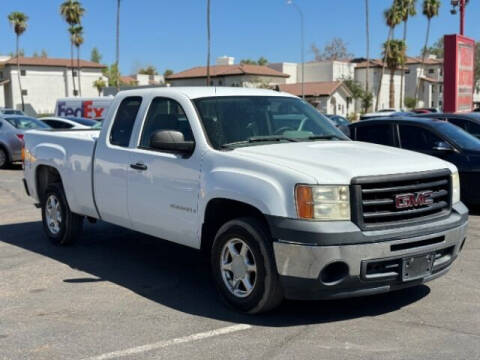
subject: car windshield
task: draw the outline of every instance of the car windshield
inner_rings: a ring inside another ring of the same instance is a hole
[[[345,126],[349,125],[349,121],[344,118],[340,116],[336,115],[325,115],[329,118],[338,126]]]
[[[26,117],[9,117],[5,119],[9,124],[20,130],[37,129],[48,129],[51,127],[46,124],[34,118]]]
[[[472,135],[468,133],[459,127],[447,122],[438,122],[437,126],[441,133],[445,135],[453,142],[462,149],[476,151],[480,151],[480,140]]]
[[[231,97],[213,97],[201,98],[194,100],[196,106],[208,138],[213,147],[217,149],[233,148],[239,146],[248,146],[269,143],[282,142],[326,140],[349,140],[346,136],[336,128],[328,119],[307,103],[297,98],[273,96],[233,96]]]
[[[65,117],[65,119],[75,122],[82,125],[92,127],[97,124],[97,121],[95,120],[90,119],[86,118]]]

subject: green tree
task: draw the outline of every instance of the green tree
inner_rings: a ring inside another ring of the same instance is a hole
[[[44,49],[42,49],[40,55],[40,57],[44,58],[48,58],[48,54],[46,50]]]
[[[422,48],[422,53],[421,51],[420,57],[423,56],[425,50],[427,55],[434,55],[438,58],[443,58],[444,56],[444,41],[443,37],[441,37],[434,43],[429,47],[425,49],[425,47]]]
[[[69,32],[72,27],[81,23],[81,19],[85,12],[85,10],[81,4],[78,0],[65,0],[60,6],[60,14],[69,26]],[[71,62],[72,80],[74,93],[76,93],[76,87],[74,75],[74,44],[70,35],[71,55]]]
[[[19,40],[21,35],[26,31],[27,27],[28,16],[21,12],[14,11],[8,15],[8,20],[12,26],[16,35],[16,54],[17,70],[17,74],[20,92],[22,105],[22,111],[26,110],[24,102],[23,91],[21,83],[20,59],[19,46]]]
[[[83,43],[84,42],[83,33],[83,28],[81,25],[77,25],[69,28],[69,29],[71,36],[71,40],[74,45],[77,49],[77,72],[79,87],[79,95],[82,96],[81,79],[80,58],[80,47]]]
[[[399,11],[401,12],[403,24],[404,24],[403,33],[403,40],[406,45],[407,42],[407,30],[408,22],[409,18],[416,15],[416,0],[398,0]],[[405,74],[404,68],[402,69],[401,76],[400,107],[403,107],[404,84]],[[402,67],[406,64],[404,63],[406,62],[402,63]],[[406,60],[406,57],[403,58]]]
[[[120,82],[120,73],[117,67],[116,62],[108,67],[104,68],[103,73],[103,75],[107,77],[109,86],[116,87]]]
[[[392,6],[384,11],[384,17],[387,27],[388,25],[389,30],[387,38],[387,44],[393,37],[395,27],[401,23],[402,19],[402,15],[400,9],[398,5],[398,0],[394,0]],[[379,108],[380,96],[382,88],[383,78],[385,73],[386,65],[386,58],[388,54],[386,52],[383,57],[382,72],[379,78],[379,83],[375,108],[377,112]],[[388,53],[389,47],[386,48]]]
[[[103,90],[106,86],[106,84],[104,80],[100,77],[100,78],[94,81],[93,83],[93,87],[97,89],[99,97],[100,96],[101,96]]]
[[[166,78],[174,73],[173,70],[169,69],[166,69],[163,74],[165,81],[166,79]]]
[[[261,56],[257,61],[257,64],[261,66],[264,66],[268,64],[269,63],[267,59],[265,57]]]
[[[34,51],[32,55],[32,57],[37,58],[39,57],[39,55],[37,51]]]
[[[158,75],[158,71],[157,70],[153,65],[150,65],[144,68],[141,68],[138,72],[139,74],[152,75]]]
[[[428,45],[431,23],[431,19],[439,15],[439,11],[441,4],[440,0],[424,0],[422,13],[427,19],[427,26],[425,42],[423,49],[427,49]],[[423,51],[422,55],[421,68],[421,74],[423,75],[425,64],[426,51]],[[417,79],[415,94],[415,98],[418,102],[418,95],[420,82],[418,78]]]
[[[408,110],[409,109],[415,109],[416,107],[417,102],[415,98],[410,97],[406,97],[404,101],[404,103]]]
[[[240,64],[245,65],[257,65],[257,61],[250,59],[242,59],[240,62]]]
[[[93,62],[97,63],[101,63],[102,56],[99,51],[97,47],[94,47],[91,52],[90,60]]]
[[[346,43],[341,38],[335,37],[331,40],[325,44],[323,51],[322,51],[314,44],[311,45],[311,49],[314,54],[315,61],[334,60],[349,59],[353,58],[353,54],[348,51],[348,47]]]
[[[386,64],[390,72],[389,104],[389,108],[395,108],[395,93],[394,78],[395,72],[399,67],[403,70],[402,64],[403,64],[405,60],[406,47],[403,40],[398,40],[392,39],[384,43],[383,48],[383,54],[386,60]]]

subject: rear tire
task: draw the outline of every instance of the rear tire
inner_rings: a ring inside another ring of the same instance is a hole
[[[5,149],[0,147],[0,169],[4,169],[5,168],[9,165],[9,161],[8,154]]]
[[[226,222],[218,231],[211,250],[211,266],[214,282],[223,300],[229,305],[240,311],[252,314],[256,314],[268,311],[279,305],[283,299],[283,293],[279,280],[273,254],[272,242],[265,225],[256,219],[245,217]]]
[[[50,240],[56,245],[68,245],[73,243],[78,237],[81,234],[83,222],[83,217],[73,213],[70,210],[61,184],[52,184],[47,187],[44,195],[44,199],[42,205],[42,219],[45,233]]]

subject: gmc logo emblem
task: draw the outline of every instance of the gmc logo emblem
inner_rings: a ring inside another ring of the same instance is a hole
[[[404,194],[400,194],[395,196],[395,205],[397,209],[401,209],[418,207],[420,206],[433,204],[434,200],[432,196],[433,192],[431,191],[424,191],[422,192],[410,193]]]

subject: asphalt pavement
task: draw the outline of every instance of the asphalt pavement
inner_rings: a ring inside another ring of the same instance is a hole
[[[197,251],[104,223],[86,224],[82,238],[72,247],[55,247],[43,235],[40,212],[25,194],[21,180],[23,173],[20,167],[0,171],[0,359],[70,359],[74,360],[127,359],[393,359],[480,359],[480,216],[471,215],[468,240],[461,255],[447,275],[426,285],[393,293],[347,300],[301,302],[289,301],[273,312],[258,316],[241,315],[227,308],[218,299],[209,276],[208,263]]]

